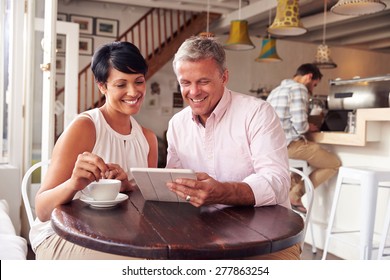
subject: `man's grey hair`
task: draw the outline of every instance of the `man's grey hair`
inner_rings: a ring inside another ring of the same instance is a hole
[[[215,38],[211,37],[196,36],[192,36],[183,43],[178,50],[175,55],[173,62],[173,69],[176,74],[176,64],[181,61],[189,61],[194,62],[202,60],[211,58],[215,60],[220,69],[221,75],[226,69],[226,56],[225,51],[223,47]]]

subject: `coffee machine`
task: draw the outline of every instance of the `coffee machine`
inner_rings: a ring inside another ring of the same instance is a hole
[[[348,118],[348,112],[353,112],[357,109],[364,108],[378,108],[389,107],[390,89],[390,73],[389,75],[365,78],[359,78],[347,80],[336,79],[330,81],[330,93],[327,99],[328,110],[321,128],[322,131],[344,131],[347,126]]]

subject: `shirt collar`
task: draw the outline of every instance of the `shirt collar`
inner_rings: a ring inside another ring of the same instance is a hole
[[[221,98],[213,112],[211,113],[210,118],[213,114],[217,123],[222,117],[226,111],[231,101],[231,91],[229,90],[225,87],[224,92]],[[192,114],[192,119],[197,125],[201,124],[199,120],[199,116],[194,114]]]

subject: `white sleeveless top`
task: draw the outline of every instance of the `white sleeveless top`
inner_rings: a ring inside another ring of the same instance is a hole
[[[131,133],[127,135],[120,134],[113,130],[106,121],[103,115],[99,109],[94,109],[86,112],[92,119],[95,125],[96,131],[96,141],[92,153],[93,153],[99,156],[107,163],[115,163],[120,165],[127,174],[129,181],[133,179],[130,170],[131,167],[148,167],[148,161],[147,161],[149,150],[149,146],[141,127],[133,117],[130,117],[132,128]]]
[[[93,153],[99,156],[107,163],[114,163],[120,165],[125,172],[127,173],[129,181],[134,181],[133,177],[130,171],[130,167],[148,167],[148,160],[149,146],[146,138],[144,135],[141,127],[134,118],[130,116],[130,119],[132,127],[131,133],[127,135],[120,134],[113,130],[106,121],[100,110],[96,108],[79,115],[78,117],[89,117],[94,123],[96,131],[96,141],[92,153]],[[41,222],[37,217],[30,231],[29,236],[32,248],[35,252],[36,248],[46,239],[54,233],[54,231],[51,227],[50,220],[46,222]],[[77,194],[74,198],[78,198]]]

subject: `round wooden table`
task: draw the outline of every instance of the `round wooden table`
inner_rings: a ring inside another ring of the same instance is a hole
[[[52,225],[56,233],[65,239],[76,244],[92,249],[114,254],[135,257],[153,259],[223,259],[244,258],[252,256],[272,253],[289,247],[303,240],[304,223],[301,217],[294,212],[281,206],[253,207],[237,207],[218,205],[197,208],[187,203],[145,201],[139,191],[128,193],[129,198],[112,208],[104,209],[96,209],[77,199],[54,210],[52,214]]]

